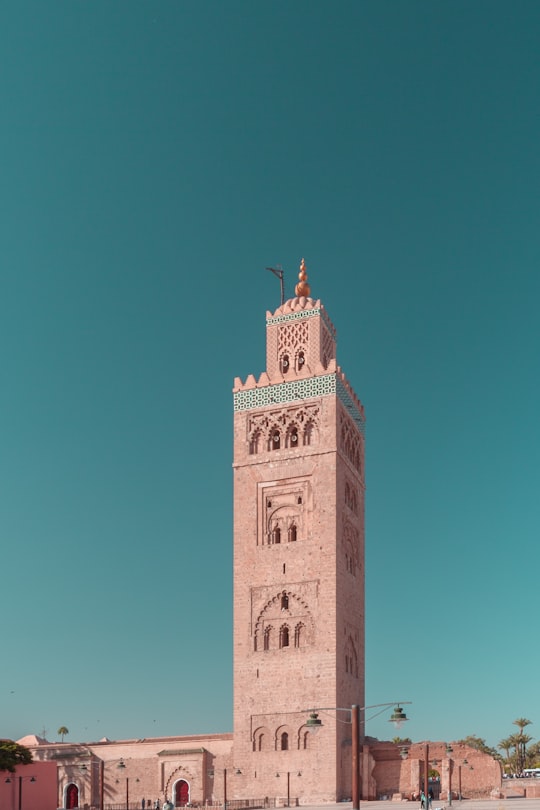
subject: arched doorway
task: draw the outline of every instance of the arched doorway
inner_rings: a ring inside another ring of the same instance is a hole
[[[174,803],[175,807],[182,807],[186,806],[189,802],[189,786],[188,782],[183,779],[177,781],[174,785],[173,791],[173,795]]]
[[[65,800],[64,805],[67,810],[72,810],[79,807],[79,790],[76,784],[70,783],[66,786],[65,793]]]

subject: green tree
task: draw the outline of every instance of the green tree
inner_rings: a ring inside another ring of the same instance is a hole
[[[57,732],[61,737],[61,742],[65,741],[64,740],[64,736],[68,734],[69,734],[69,729],[65,726],[60,726],[60,727]]]
[[[408,737],[402,738],[398,736],[392,738],[392,742],[397,745],[408,745],[412,744],[412,740]]]
[[[457,741],[459,744],[463,744],[487,754],[500,761],[501,757],[497,750],[487,745],[486,740],[475,735],[469,735],[461,740]]]
[[[527,749],[527,767],[540,767],[540,742],[536,742]]]
[[[32,763],[32,753],[28,748],[8,739],[0,739],[0,771],[8,771],[12,773],[16,770],[16,766],[28,764]]]

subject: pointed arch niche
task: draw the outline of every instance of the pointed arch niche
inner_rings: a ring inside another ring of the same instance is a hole
[[[274,596],[267,602],[257,616],[254,623],[253,648],[255,652],[267,653],[273,651],[279,651],[284,654],[292,653],[312,644],[314,623],[311,612],[305,600],[299,595],[285,589],[276,592]]]
[[[304,478],[294,481],[288,480],[287,484],[278,484],[268,485],[264,483],[259,484],[259,500],[260,506],[257,545],[262,546],[269,546],[300,543],[306,540],[309,534],[311,514],[311,488],[309,479]]]

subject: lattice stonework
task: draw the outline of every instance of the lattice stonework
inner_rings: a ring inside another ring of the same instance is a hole
[[[279,316],[267,318],[266,323],[269,325],[289,323],[293,321],[304,319],[317,316],[321,317],[333,338],[336,339],[336,330],[329,318],[324,309],[314,309],[312,310],[301,310],[301,311]]]
[[[334,343],[331,336],[325,328],[323,331],[322,346],[322,358],[324,366],[327,367],[330,360],[334,358]]]
[[[339,440],[340,448],[361,476],[362,474],[362,452],[360,443],[361,441],[351,421],[343,413],[340,418],[340,431]]]
[[[306,347],[308,340],[308,324],[305,320],[285,326],[279,326],[278,354],[285,350],[292,352],[299,347]]]
[[[365,430],[365,422],[341,379],[335,373],[321,376],[292,381],[274,385],[234,392],[234,411],[236,412],[264,407],[270,405],[291,403],[301,400],[337,394],[338,398],[347,409],[362,434]]]

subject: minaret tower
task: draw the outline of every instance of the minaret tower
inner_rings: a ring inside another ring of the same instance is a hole
[[[251,374],[244,383],[237,377],[234,386],[234,769],[229,797],[301,797],[302,802],[338,801],[351,796],[351,728],[346,715],[331,709],[364,704],[364,409],[336,362],[336,331],[320,301],[311,298],[304,259],[294,297],[266,316],[266,368],[257,381]],[[306,709],[320,709],[323,726],[317,735],[308,733]]]

